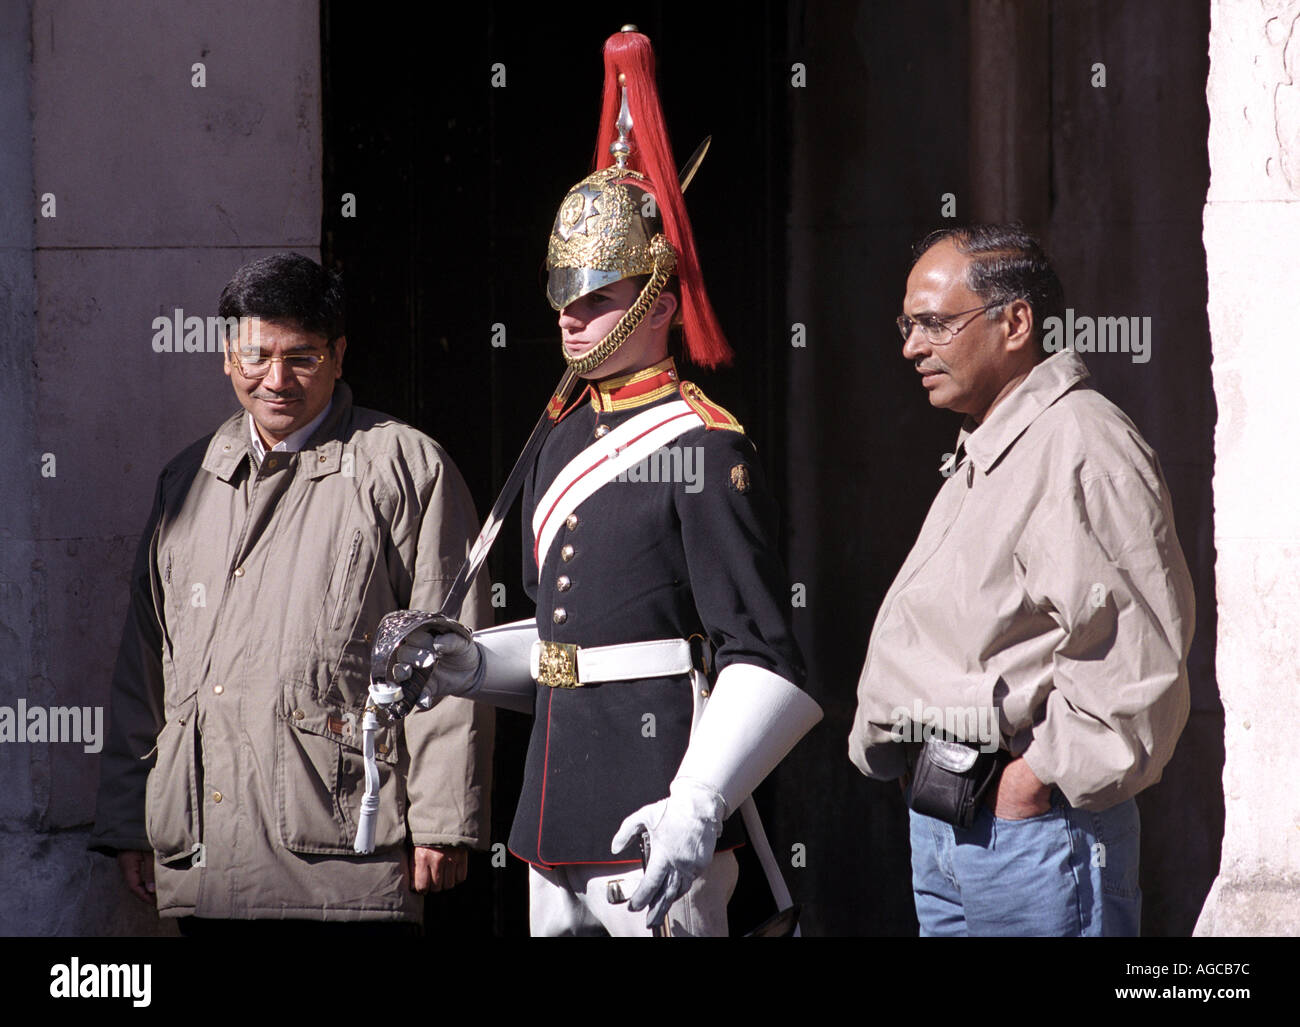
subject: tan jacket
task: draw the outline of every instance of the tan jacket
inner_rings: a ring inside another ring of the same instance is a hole
[[[941,487],[915,544],[878,612],[858,687],[858,709],[849,742],[850,759],[868,776],[891,780],[905,773],[904,742],[919,741],[928,722],[975,742],[986,725],[991,742],[1022,756],[1042,782],[1057,785],[1074,806],[1103,810],[1159,780],[1189,713],[1186,659],[1194,627],[1194,595],[1158,460],[1127,416],[1084,382],[1089,373],[1075,353],[1065,350],[1043,361],[978,427],[960,434],[954,471]]]
[[[364,783],[361,724],[367,694],[370,640],[380,616],[398,607],[437,609],[478,528],[466,485],[447,455],[427,436],[381,413],[353,407],[347,384],[337,384],[328,416],[299,453],[271,452],[257,467],[243,411],[177,457],[163,470],[134,568],[128,617],[112,685],[109,738],[102,758],[99,802],[91,848],[155,851],[158,907],[163,916],[361,920],[418,919],[422,902],[407,887],[404,848],[409,843],[487,845],[493,719],[491,709],[455,698],[406,719],[399,738],[390,726],[378,735],[381,802],[374,855],[360,858],[352,849]],[[464,619],[473,626],[491,623],[481,579],[465,604]]]

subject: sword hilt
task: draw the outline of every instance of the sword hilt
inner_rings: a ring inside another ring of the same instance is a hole
[[[472,641],[472,632],[468,628],[442,613],[411,610],[398,610],[385,615],[378,625],[371,656],[371,684],[401,688],[401,696],[394,702],[378,705],[394,721],[401,720],[417,705],[424,691],[427,679],[420,679],[408,665],[405,675],[400,670],[401,665],[396,658],[396,652],[416,630],[430,630],[435,634],[454,633]]]

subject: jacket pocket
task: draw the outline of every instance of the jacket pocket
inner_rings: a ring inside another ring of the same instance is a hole
[[[316,854],[352,854],[365,784],[361,716],[351,713],[338,713],[323,707],[300,706],[281,719],[276,730],[275,784],[279,802],[279,826],[282,844],[293,852]],[[398,845],[406,839],[406,799],[399,769],[394,730],[389,726],[376,734],[376,760],[380,777],[379,805],[375,836],[376,849]]]
[[[165,865],[192,860],[201,850],[200,758],[197,725],[197,697],[193,697],[180,705],[174,716],[168,719],[157,738],[157,754],[154,766],[149,772],[146,788],[146,834],[158,860]]]

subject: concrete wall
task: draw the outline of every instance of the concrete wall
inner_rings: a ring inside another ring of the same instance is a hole
[[[1215,437],[1215,541],[1217,546],[1219,679],[1225,715],[1226,760],[1223,777],[1227,813],[1220,871],[1197,925],[1197,934],[1300,935],[1300,792],[1296,787],[1295,738],[1300,725],[1300,485],[1289,469],[1300,423],[1291,370],[1296,357],[1295,309],[1300,290],[1296,243],[1300,236],[1300,1],[1266,0],[1258,5],[1216,1],[1212,7],[1209,82],[1211,180],[1204,212],[1215,391],[1221,415]]]
[[[0,525],[0,704],[104,706],[126,604],[125,580],[160,468],[183,447],[214,428],[238,406],[215,353],[156,353],[152,320],[177,308],[199,316],[215,315],[219,291],[239,263],[265,252],[292,249],[319,256],[321,163],[318,5],[310,0],[286,3],[144,0],[35,0],[0,6],[0,383],[5,446],[0,448],[5,497]],[[154,933],[159,921],[120,888],[114,861],[84,851],[97,785],[97,757],[76,744],[0,744],[0,934]],[[54,194],[54,217],[43,216],[44,194]],[[204,87],[193,85],[196,61],[204,64]]]

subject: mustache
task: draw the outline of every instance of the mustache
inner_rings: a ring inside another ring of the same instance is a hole
[[[947,366],[941,363],[927,363],[926,358],[919,358],[913,363],[918,372],[924,371],[933,372],[947,372]]]

